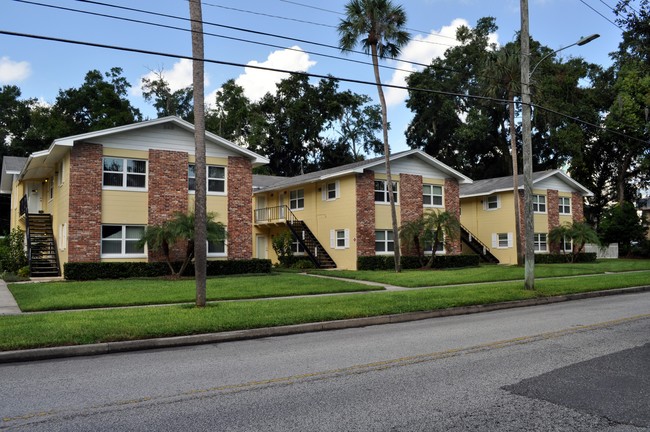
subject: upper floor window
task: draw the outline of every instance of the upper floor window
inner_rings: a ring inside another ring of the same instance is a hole
[[[500,200],[498,195],[490,195],[492,196],[488,196],[483,202],[483,205],[485,210],[495,210],[500,208]]]
[[[322,191],[322,196],[323,200],[331,201],[336,199],[340,197],[340,190],[339,181],[333,181],[335,182],[326,183]]]
[[[138,244],[144,233],[144,226],[122,225],[102,225],[101,257],[141,257],[145,255],[144,247]]]
[[[533,203],[533,211],[537,213],[545,213],[546,211],[546,196],[544,195],[533,195],[532,199]]]
[[[571,214],[571,199],[567,197],[559,197],[559,214],[564,214],[566,215]]]
[[[300,189],[296,190],[290,191],[289,205],[290,209],[295,210],[299,210],[304,209],[304,189]]]
[[[206,191],[209,193],[224,194],[226,190],[226,178],[225,167],[208,165],[206,168],[206,178],[207,186]],[[190,164],[188,167],[188,190],[192,191],[196,191],[196,169],[194,164]]]
[[[126,159],[120,158],[105,157],[103,160],[103,186],[109,188],[125,188],[146,189],[147,166],[147,162],[144,160]]]
[[[443,207],[443,191],[442,186],[425,184],[423,186],[423,205],[433,207]]]
[[[374,186],[375,202],[382,202],[386,203],[390,202],[390,198],[388,190],[388,182],[385,180],[374,180]],[[398,202],[398,187],[397,182],[392,182],[393,190],[393,196],[396,203]]]

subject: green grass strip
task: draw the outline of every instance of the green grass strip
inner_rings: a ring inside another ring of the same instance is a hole
[[[505,282],[496,284],[419,290],[277,300],[215,303],[201,310],[192,306],[176,306],[84,311],[0,316],[0,327],[2,331],[0,350],[8,350],[129,340],[207,333],[382,315],[518,300],[563,294],[634,286],[649,285],[649,272],[536,281],[537,291],[524,291],[521,282]]]
[[[398,273],[391,271],[359,271],[337,270],[331,271],[311,270],[310,273],[383,283],[396,286],[407,287],[423,287],[485,282],[490,282],[514,280],[524,280],[524,268],[515,266],[493,265],[482,265],[477,267],[458,269],[432,270],[408,270]],[[536,264],[535,269],[535,278],[541,278],[601,274],[608,272],[620,272],[642,270],[650,270],[650,260],[619,260],[601,260],[594,263],[559,264]]]
[[[55,282],[31,284],[10,284],[9,288],[22,311],[39,311],[107,307],[195,302],[195,279],[174,280],[156,279],[129,279],[121,280],[72,282]],[[262,298],[378,290],[383,288],[347,282],[286,273],[257,276],[228,277],[212,278],[207,280],[207,301]]]

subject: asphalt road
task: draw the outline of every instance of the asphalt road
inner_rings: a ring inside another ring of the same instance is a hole
[[[534,307],[363,328],[182,348],[25,363],[0,365],[0,429],[39,431],[462,431],[650,431],[650,292]]]

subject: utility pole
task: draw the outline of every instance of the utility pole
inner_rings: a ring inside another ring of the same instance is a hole
[[[534,290],[534,219],[532,201],[533,184],[532,179],[533,175],[532,162],[531,109],[530,78],[530,50],[528,0],[521,0],[521,29],[520,33],[521,55],[521,80],[522,102],[522,124],[524,203],[523,209],[524,219],[524,241],[525,275],[524,287],[528,290]]]

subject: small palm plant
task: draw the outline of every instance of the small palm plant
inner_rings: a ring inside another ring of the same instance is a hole
[[[574,244],[569,257],[571,263],[575,262],[578,256],[583,250],[587,243],[600,244],[600,240],[597,234],[589,224],[581,221],[574,221],[570,223],[567,222],[550,230],[548,235],[550,242],[562,245],[565,241],[569,240]],[[566,250],[562,246],[561,251],[566,254]]]

